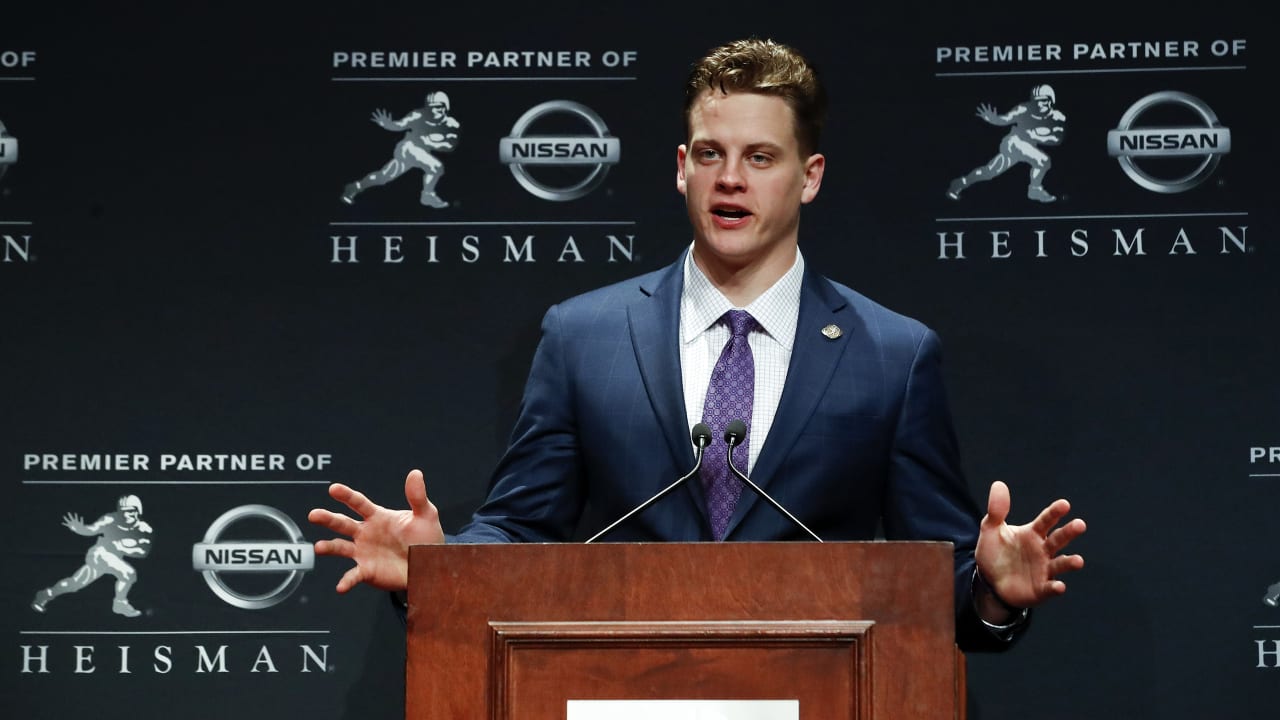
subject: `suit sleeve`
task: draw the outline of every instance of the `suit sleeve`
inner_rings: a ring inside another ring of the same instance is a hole
[[[488,498],[475,513],[470,524],[448,539],[452,542],[563,542],[571,538],[585,503],[578,432],[573,403],[575,394],[566,359],[564,333],[558,308],[554,306],[544,316],[540,341],[533,360],[509,446],[492,476]]]
[[[953,542],[955,557],[955,601],[957,642],[964,651],[997,651],[1006,649],[1026,625],[1022,624],[1012,634],[998,635],[981,620],[976,611],[973,599],[973,575],[976,564],[974,557],[981,514],[969,491],[961,469],[959,451],[942,376],[940,340],[932,330],[925,329],[919,337],[906,384],[893,442],[888,488],[883,515],[886,536],[890,539],[940,540]]]

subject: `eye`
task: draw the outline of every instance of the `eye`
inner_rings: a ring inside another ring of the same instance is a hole
[[[748,156],[748,161],[754,165],[768,165],[771,161],[771,157],[764,153],[757,152]]]
[[[709,148],[702,148],[697,151],[697,156],[699,160],[706,161],[713,161],[719,159],[720,155],[717,150]]]

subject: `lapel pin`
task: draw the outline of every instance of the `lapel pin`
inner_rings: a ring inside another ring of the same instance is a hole
[[[842,336],[843,332],[841,328],[833,323],[824,327],[821,331],[824,336],[831,340],[835,340]]]

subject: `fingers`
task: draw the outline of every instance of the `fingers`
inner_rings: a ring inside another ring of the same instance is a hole
[[[335,483],[329,487],[329,493],[332,498],[342,503],[361,516],[366,519],[375,513],[380,507],[362,493],[340,483]]]
[[[1032,529],[1041,537],[1045,537],[1070,510],[1070,503],[1063,498],[1055,501],[1043,510],[1031,524]]]
[[[358,565],[349,569],[340,579],[336,587],[337,592],[342,593],[346,593],[360,583],[362,579],[362,568]]]
[[[1066,592],[1066,584],[1059,580],[1052,580],[1042,585],[1041,597],[1045,598],[1062,595]]]
[[[1084,560],[1082,556],[1078,555],[1065,555],[1052,558],[1048,565],[1048,575],[1052,578],[1065,573],[1081,570],[1084,566]]]
[[[342,539],[319,540],[314,544],[315,554],[350,558],[354,559],[356,547],[354,543],[348,540]]]
[[[325,509],[318,508],[310,511],[307,517],[309,521],[337,533],[348,536],[354,536],[359,528],[359,523],[353,519],[344,515],[333,513]]]
[[[1077,518],[1048,534],[1045,543],[1046,550],[1051,555],[1055,555],[1086,531],[1087,527],[1084,520]]]

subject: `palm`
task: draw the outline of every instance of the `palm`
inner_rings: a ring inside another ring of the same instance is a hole
[[[442,542],[443,538],[436,540],[427,523],[413,516],[412,511],[381,508],[376,514],[362,522],[352,539],[355,550],[353,558],[361,572],[359,580],[383,589],[398,589],[407,584],[406,567],[408,547],[415,544],[425,544],[431,542]]]

